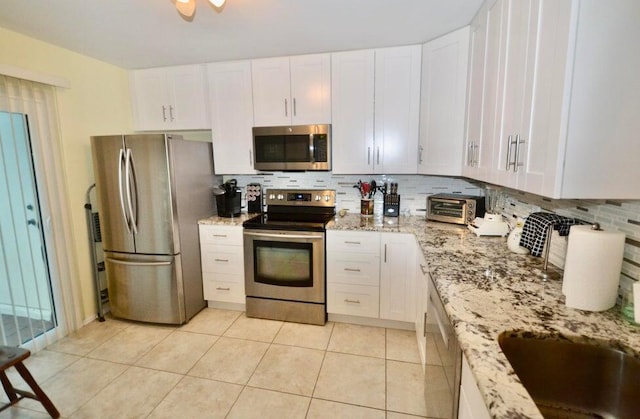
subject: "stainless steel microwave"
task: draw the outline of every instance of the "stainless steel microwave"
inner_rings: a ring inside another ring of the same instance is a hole
[[[272,171],[327,171],[331,169],[331,125],[325,124],[321,125],[307,125],[291,126],[253,127],[253,149],[254,169]]]
[[[429,220],[439,221],[457,224],[468,224],[473,221],[476,217],[483,217],[485,213],[485,196],[477,196],[450,194],[436,194],[427,197],[427,214],[426,218]]]

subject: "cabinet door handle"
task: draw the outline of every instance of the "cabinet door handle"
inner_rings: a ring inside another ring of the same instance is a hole
[[[166,112],[166,108],[163,104],[162,108],[163,120],[165,122],[167,121]]]
[[[286,98],[285,97],[284,102],[285,116],[288,116],[288,102]]]
[[[344,268],[344,271],[355,272],[361,272],[361,270],[360,269],[352,268]]]
[[[229,259],[223,259],[215,258],[214,261],[217,262],[225,262],[225,263],[229,262]]]
[[[427,313],[425,310],[423,317],[423,337],[426,337],[426,333],[427,319]]]
[[[371,163],[371,147],[368,147],[367,150],[367,164],[370,165]]]
[[[512,140],[512,135],[509,135],[507,139],[507,148],[506,163],[505,170],[508,172],[512,164],[511,161],[511,148],[513,143]]]
[[[377,153],[376,164],[379,165],[380,163],[380,148],[378,145],[377,149]]]
[[[223,291],[230,291],[230,288],[228,287],[216,287],[216,290]]]
[[[519,134],[516,135],[515,146],[515,151],[514,168],[514,172],[518,172],[518,167],[521,167],[525,165],[519,161],[519,155],[520,145],[525,143],[525,140],[521,140]]]
[[[388,262],[387,261],[387,244],[385,244],[384,247],[384,263]]]
[[[173,108],[170,104],[169,109],[170,120],[173,122],[175,120],[173,112]]]
[[[249,161],[250,159],[249,164],[252,165],[253,163],[252,152],[253,151],[249,150]]]
[[[297,99],[293,98],[293,116],[296,116],[297,114],[296,100]]]
[[[418,163],[418,164],[422,164],[423,162],[423,156],[422,158],[423,150],[423,146],[419,146]]]
[[[360,304],[360,301],[356,299],[357,300],[353,300],[346,298],[345,298],[344,302],[348,303],[359,304]]]
[[[345,244],[353,244],[360,245],[361,243],[362,242],[354,241],[344,241]]]

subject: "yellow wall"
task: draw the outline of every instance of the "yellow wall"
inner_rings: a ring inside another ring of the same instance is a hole
[[[67,89],[59,88],[57,92],[64,171],[68,190],[68,205],[71,212],[69,216],[73,227],[73,241],[82,290],[83,312],[83,321],[95,315],[94,287],[91,269],[84,207],[86,189],[93,183],[93,177],[89,136],[95,135],[125,133],[132,132],[132,122],[129,95],[128,74],[126,70],[68,50],[27,37],[0,27],[0,63],[38,72],[62,77],[69,80],[71,87]]]

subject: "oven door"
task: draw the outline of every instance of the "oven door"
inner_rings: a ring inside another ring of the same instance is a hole
[[[325,232],[316,232],[244,229],[245,265],[245,292],[248,297],[267,298],[294,301],[321,303],[325,303]]]

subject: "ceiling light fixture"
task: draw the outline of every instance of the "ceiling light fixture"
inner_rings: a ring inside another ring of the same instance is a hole
[[[180,14],[185,17],[190,18],[194,15],[196,6],[196,0],[175,0],[176,8]],[[208,0],[212,5],[217,8],[221,8],[224,4],[226,0]]]

